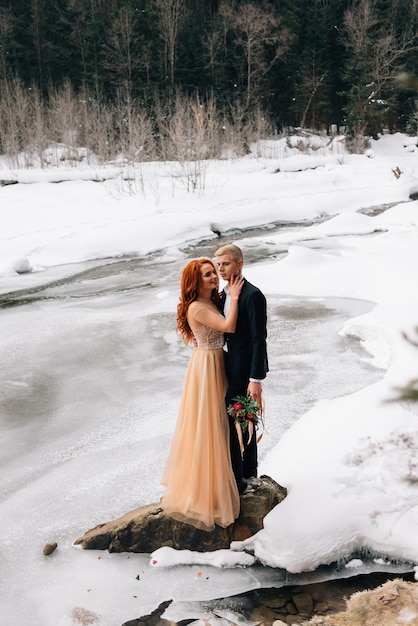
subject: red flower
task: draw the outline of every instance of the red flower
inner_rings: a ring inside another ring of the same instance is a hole
[[[230,416],[241,426],[243,430],[246,430],[249,422],[250,422],[257,426],[261,412],[261,406],[249,395],[245,396],[239,396],[233,399],[232,403],[228,406],[227,411]]]

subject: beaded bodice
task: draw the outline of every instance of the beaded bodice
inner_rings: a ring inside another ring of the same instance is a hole
[[[199,327],[195,329],[194,335],[199,348],[210,350],[211,349],[218,349],[223,347],[224,341],[224,337],[223,332],[211,328],[204,325],[200,325]]]

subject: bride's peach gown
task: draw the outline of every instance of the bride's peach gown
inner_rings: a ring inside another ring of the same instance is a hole
[[[195,332],[196,346],[193,350],[188,367],[174,436],[162,480],[162,484],[167,488],[162,500],[163,509],[173,517],[203,530],[212,530],[216,524],[226,528],[238,517],[240,505],[239,495],[231,465],[229,446],[229,428],[225,402],[225,396],[227,384],[223,358],[223,333],[202,325]]]

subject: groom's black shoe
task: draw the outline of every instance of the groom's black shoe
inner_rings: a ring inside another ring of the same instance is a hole
[[[248,484],[246,479],[245,478],[241,478],[239,482],[237,484],[238,490],[240,495],[242,495],[247,487]]]

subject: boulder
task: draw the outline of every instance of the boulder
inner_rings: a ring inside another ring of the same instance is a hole
[[[162,615],[171,603],[171,599],[170,601],[166,601],[160,604],[159,607],[150,614],[137,619],[134,619],[124,623],[122,626],[167,626],[171,623],[161,617]]]
[[[75,540],[74,544],[79,545],[84,549],[108,550],[110,552],[127,552],[150,553],[162,546],[168,546],[176,549],[208,552],[220,549],[227,549],[232,541],[241,541],[253,535],[263,527],[263,518],[286,497],[288,491],[268,476],[262,476],[251,480],[249,488],[240,498],[241,505],[240,514],[233,524],[226,528],[216,526],[214,530],[209,532],[197,529],[190,525],[176,520],[166,514],[159,503],[149,504],[136,509],[114,520],[99,525],[88,531],[82,536]]]

